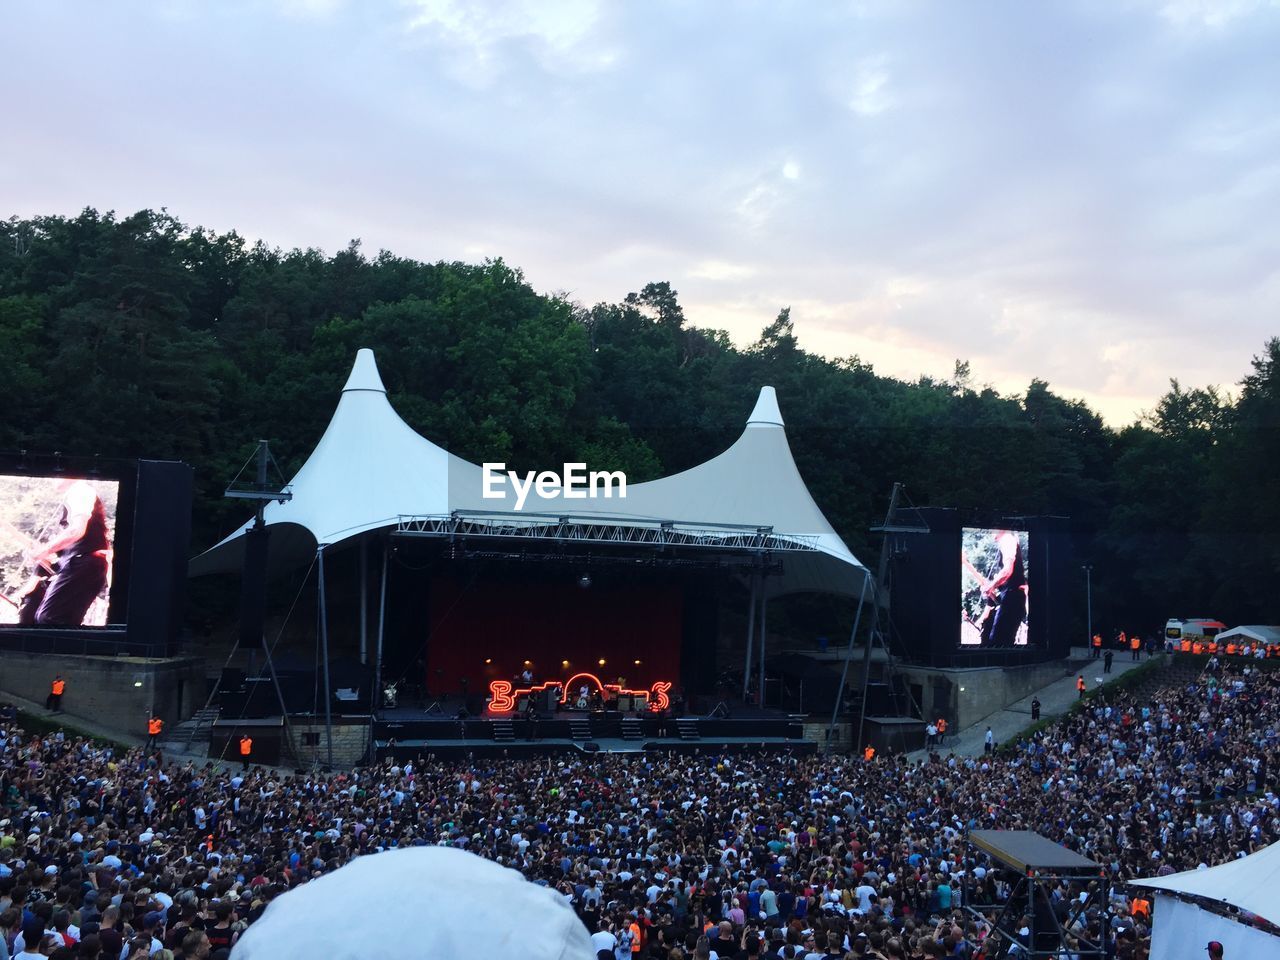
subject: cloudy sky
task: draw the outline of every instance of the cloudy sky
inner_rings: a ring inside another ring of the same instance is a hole
[[[1089,2],[791,2],[544,0],[160,0],[108,3],[13,0],[0,8],[0,57],[7,86],[0,131],[0,216],[166,206],[189,223],[332,252],[359,236],[366,247],[429,260],[502,256],[542,291],[565,293],[584,304],[618,300],[652,279],[672,282],[693,324],[723,328],[745,345],[788,304],[803,347],[832,356],[858,355],[884,374],[949,376],[956,358],[970,360],[976,382],[1018,393],[1036,376],[1122,423],[1153,404],[1168,382],[1234,384],[1280,321],[1280,2],[1271,0],[1093,0]]]

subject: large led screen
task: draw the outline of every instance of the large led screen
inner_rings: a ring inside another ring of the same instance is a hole
[[[114,480],[0,474],[0,624],[12,625],[75,627],[107,625],[120,483]]]
[[[1028,643],[1028,621],[1030,602],[1028,573],[1028,532],[1022,531],[962,527],[961,550],[961,605],[960,644],[967,648],[1002,649],[1024,646]]]

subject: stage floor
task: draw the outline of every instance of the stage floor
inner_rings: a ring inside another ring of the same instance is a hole
[[[466,706],[467,698],[461,695],[449,695],[420,702],[401,702],[395,707],[380,707],[374,712],[377,719],[390,721],[449,720],[457,722],[459,710]],[[718,701],[708,706],[708,712],[696,712],[688,710],[678,715],[679,718],[705,719],[714,718],[753,720],[801,720],[804,716],[769,707],[761,707],[735,700],[731,701]],[[585,711],[573,709],[561,709],[554,711],[536,711],[540,720],[588,718],[606,718],[613,719],[637,717],[648,720],[656,715],[649,712]],[[496,719],[523,720],[526,715],[521,711],[493,712],[487,709],[478,714],[468,714],[468,718],[490,720]],[[667,720],[677,719],[677,714],[668,711]],[[716,710],[722,705],[724,710]]]
[[[711,716],[686,715],[678,717],[641,713],[561,711],[534,715],[506,714],[459,715],[464,701],[461,697],[436,700],[424,707],[413,705],[380,710],[373,723],[373,738],[379,756],[405,759],[427,753],[480,751],[591,752],[633,752],[676,750],[718,750],[731,751],[814,746],[805,741],[803,719],[777,711],[736,704],[714,710]]]

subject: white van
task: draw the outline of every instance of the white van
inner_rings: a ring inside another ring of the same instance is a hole
[[[1165,638],[1172,640],[1179,640],[1183,639],[1196,640],[1210,639],[1226,629],[1226,625],[1219,620],[1211,618],[1190,618],[1186,619],[1169,619],[1166,624],[1165,631]]]

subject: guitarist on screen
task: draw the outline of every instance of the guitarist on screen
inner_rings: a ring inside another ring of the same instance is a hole
[[[108,583],[110,546],[105,508],[93,487],[83,479],[63,479],[56,486],[63,502],[54,526],[55,534],[46,544],[34,543],[28,551],[28,559],[34,570],[52,571],[52,576],[28,590],[21,607],[20,622],[26,624],[70,626],[82,626],[89,608]]]
[[[978,571],[967,557],[963,558],[965,565],[978,582],[987,606],[979,624],[983,646],[993,648],[1011,648],[1015,643],[1019,629],[1027,615],[1027,584],[1021,545],[1016,533],[1006,530],[996,530],[995,535],[999,556],[985,575]]]

